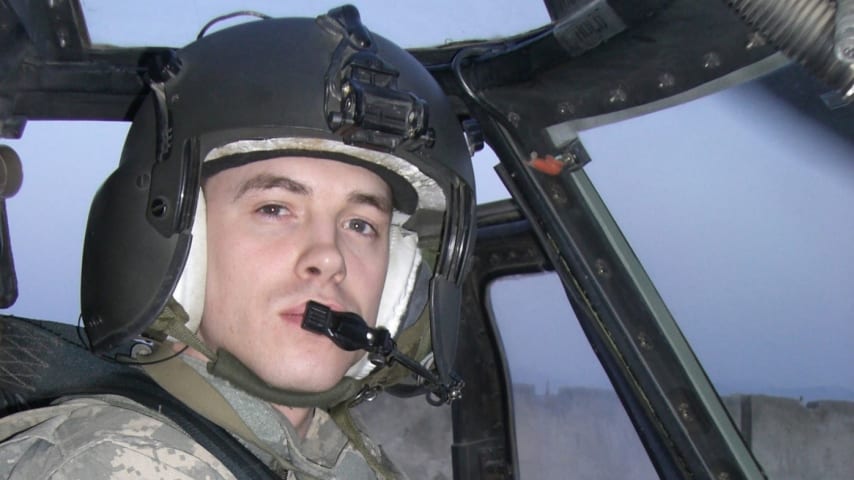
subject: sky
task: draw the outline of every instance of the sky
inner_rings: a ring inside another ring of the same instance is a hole
[[[674,108],[584,132],[580,136],[594,161],[585,168],[715,384],[722,390],[781,392],[828,387],[854,392],[854,300],[849,282],[854,274],[854,218],[849,211],[854,202],[854,142],[826,133],[780,104],[756,85],[745,85]],[[19,301],[8,313],[75,323],[79,312],[79,270],[83,233],[90,199],[100,183],[116,165],[128,124],[85,122],[29,122],[22,139],[2,141],[16,149],[24,162],[24,184],[18,195],[7,201],[20,289]],[[575,323],[559,285],[552,278],[505,281],[492,289],[499,315],[514,380],[536,384],[602,386],[606,381]],[[541,2],[479,0],[475,2],[356,2],[368,27],[407,46],[439,44],[449,40],[512,34],[531,29],[549,21]],[[239,9],[253,9],[274,15],[314,16],[338,4],[331,2],[218,2],[82,1],[94,43],[179,46],[188,43],[210,18]],[[492,170],[497,160],[488,151],[475,157],[479,202],[507,197],[506,191]],[[546,335],[530,336],[530,324],[519,319],[541,318],[552,323]],[[518,308],[515,295],[536,291],[550,300]]]

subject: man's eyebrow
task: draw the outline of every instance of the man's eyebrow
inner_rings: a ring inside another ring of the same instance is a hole
[[[234,199],[238,199],[247,193],[254,190],[267,190],[280,188],[296,194],[308,196],[312,195],[313,191],[310,187],[300,182],[285,176],[266,173],[262,173],[250,178],[241,184],[236,193]],[[392,210],[391,201],[384,195],[380,195],[356,191],[349,194],[347,198],[349,203],[371,206],[385,213],[390,213]]]
[[[234,197],[235,201],[250,191],[257,190],[266,190],[280,188],[296,194],[305,195],[311,195],[313,191],[309,187],[293,179],[284,176],[262,173],[247,180],[241,184]]]
[[[390,201],[386,196],[376,195],[368,193],[358,192],[353,192],[348,195],[348,201],[351,203],[371,206],[379,210],[384,213],[391,213],[392,209]]]

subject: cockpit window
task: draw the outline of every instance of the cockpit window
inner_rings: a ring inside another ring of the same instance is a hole
[[[805,115],[799,100],[786,97],[760,80],[650,115],[581,132],[581,138],[593,160],[585,169],[668,306],[723,401],[732,420],[769,478],[845,478],[853,466],[846,448],[854,442],[854,380],[850,366],[854,364],[854,300],[849,287],[854,265],[854,220],[849,211],[854,199],[854,139],[830,120]],[[580,328],[555,274],[503,277],[490,287],[490,300],[505,349],[513,385],[516,438],[522,477],[561,478],[570,470],[604,478],[657,478],[626,416]],[[621,445],[616,457],[609,442]]]
[[[489,302],[504,346],[512,384],[517,453],[521,478],[554,479],[574,478],[657,479],[657,475],[630,420],[578,323],[565,295],[560,281],[555,274],[533,274],[510,277],[502,277],[489,287]]]
[[[822,119],[804,115],[790,99],[783,98],[758,81],[650,115],[582,132],[582,138],[594,161],[585,169],[661,294],[750,447],[770,478],[840,478],[851,472],[850,447],[854,439],[850,426],[854,420],[854,325],[851,321],[854,303],[849,281],[854,270],[854,217],[849,213],[854,200],[854,139],[826,126]]]

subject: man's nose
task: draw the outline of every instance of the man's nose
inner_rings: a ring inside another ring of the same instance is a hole
[[[346,267],[343,255],[338,244],[337,233],[334,228],[314,228],[305,240],[303,251],[298,260],[296,267],[297,273],[301,278],[319,281],[331,280],[337,283],[342,281],[346,276]]]

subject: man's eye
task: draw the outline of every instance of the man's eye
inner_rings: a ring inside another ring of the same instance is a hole
[[[352,219],[347,222],[347,227],[352,230],[363,235],[375,236],[377,233],[376,229],[368,222],[364,220],[360,219]]]
[[[265,216],[273,217],[277,217],[285,215],[288,213],[288,209],[286,207],[279,205],[272,204],[268,205],[265,205],[257,209],[257,212]]]

